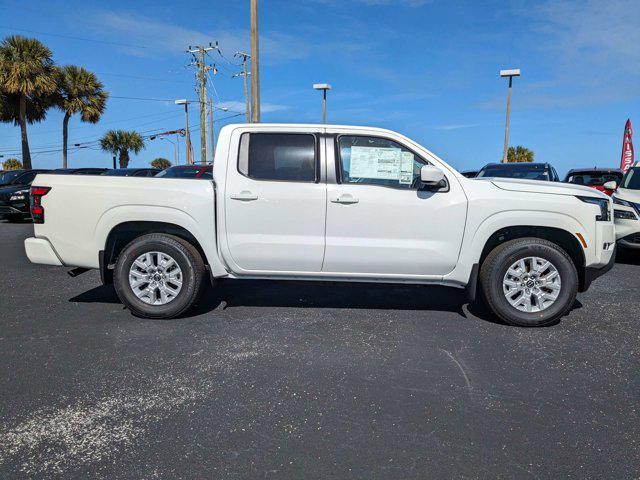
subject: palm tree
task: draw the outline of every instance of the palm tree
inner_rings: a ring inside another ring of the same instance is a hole
[[[67,168],[68,122],[72,115],[80,113],[82,122],[97,123],[105,109],[108,93],[103,90],[103,85],[94,74],[81,67],[70,65],[59,68],[57,76],[58,90],[56,97],[56,106],[64,112],[63,125],[63,168]]]
[[[32,168],[26,126],[29,122],[27,111],[29,102],[38,103],[42,99],[53,94],[56,89],[55,73],[51,50],[36,39],[13,35],[4,39],[0,46],[0,87],[5,94],[17,96],[17,121],[21,128],[22,154],[22,160],[25,168]],[[45,109],[40,120],[44,118]]]
[[[116,130],[110,130],[100,139],[100,144],[102,149],[111,153],[115,156],[118,155],[120,168],[127,168],[130,159],[129,152],[132,151],[136,154],[145,148],[144,140],[140,134],[134,131]]]
[[[510,163],[514,162],[518,163],[533,162],[534,160],[534,151],[520,145],[515,147],[509,147],[507,155],[507,162]]]
[[[2,169],[7,170],[18,170],[23,168],[22,164],[18,159],[14,158],[10,158],[3,162],[2,165]]]
[[[162,169],[163,170],[168,168],[172,165],[170,161],[168,159],[161,157],[159,157],[151,161],[151,166],[154,168]]]

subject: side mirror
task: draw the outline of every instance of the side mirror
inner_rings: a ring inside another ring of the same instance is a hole
[[[443,172],[435,166],[431,165],[425,165],[421,167],[420,175],[420,179],[423,184],[429,186],[438,186],[445,181],[445,176]]]
[[[608,190],[612,190],[613,191],[617,189],[617,183],[614,181],[610,181],[603,184],[603,187]]]

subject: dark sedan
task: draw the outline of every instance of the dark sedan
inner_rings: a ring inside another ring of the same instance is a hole
[[[51,173],[56,174],[81,175],[102,175],[111,169],[105,168],[100,168],[89,167],[85,168],[69,168],[63,169],[65,168],[53,170]]]
[[[0,171],[0,187],[10,184],[13,179],[27,170],[19,169],[17,170],[4,170]]]
[[[212,173],[212,165],[183,165],[181,166],[174,166],[164,170],[157,174],[156,177],[161,178],[178,178],[211,179],[213,178]]]
[[[548,163],[524,163],[492,163],[485,166],[478,173],[477,178],[510,178],[559,182],[560,180],[555,168]]]
[[[9,184],[0,187],[0,217],[8,220],[30,218],[29,191],[32,182],[38,173],[50,173],[51,170],[37,169],[31,170],[24,170],[18,175],[13,177]]]
[[[108,171],[103,175],[108,176],[116,176],[139,177],[154,177],[163,170],[152,168],[121,168],[119,169],[113,169]]]

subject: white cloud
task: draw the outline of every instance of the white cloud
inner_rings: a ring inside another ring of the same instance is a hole
[[[232,57],[233,53],[239,50],[249,50],[249,31],[245,29],[213,29],[209,32],[194,30],[130,12],[114,11],[98,11],[91,14],[89,26],[97,32],[110,38],[126,38],[126,43],[146,46],[148,48],[119,47],[128,54],[137,56],[172,55],[183,55],[188,45],[207,44],[213,40],[218,41],[227,57]],[[288,33],[262,33],[260,38],[261,60],[266,63],[274,63],[301,59],[310,55],[310,46],[303,40]]]
[[[555,107],[572,107],[624,100],[640,96],[640,29],[635,20],[640,18],[640,0],[550,0],[534,6],[524,1],[515,12],[530,20],[530,31],[526,37],[534,50],[546,58],[548,80],[524,87],[523,92],[527,94],[520,106]]]
[[[219,108],[227,108],[231,112],[235,113],[242,112],[246,111],[245,101],[239,101],[235,100],[233,101],[228,101],[222,102],[216,105]],[[286,110],[290,109],[291,107],[287,105],[261,102],[260,109],[261,113],[268,113]]]

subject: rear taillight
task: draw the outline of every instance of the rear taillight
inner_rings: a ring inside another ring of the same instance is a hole
[[[41,202],[41,198],[48,193],[51,189],[51,187],[44,187],[32,186],[30,189],[30,206],[31,216],[34,223],[40,224],[44,223],[45,218],[45,214],[44,209]]]

